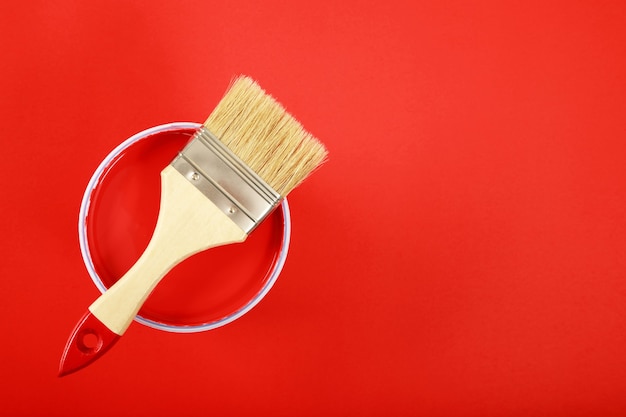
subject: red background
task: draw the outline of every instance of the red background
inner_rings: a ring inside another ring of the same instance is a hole
[[[626,415],[626,190],[626,7],[623,2],[406,2],[384,1],[248,2],[69,1],[5,2],[0,4],[0,136],[2,140],[0,306],[3,329],[1,415],[182,415],[428,415],[433,416]],[[76,226],[80,200],[88,180],[102,158],[127,137],[146,128],[171,121],[204,121],[234,74],[251,74],[330,148],[331,161],[290,197],[293,219],[292,245],[284,272],[266,299],[241,320],[214,331],[190,335],[169,334],[134,324],[108,356],[79,373],[58,380],[56,374],[61,351],[73,325],[97,294],[80,258]]]

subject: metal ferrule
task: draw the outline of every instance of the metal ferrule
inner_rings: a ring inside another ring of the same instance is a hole
[[[205,127],[201,127],[184,149],[178,155],[171,164],[174,168],[186,178],[221,210],[248,234],[280,203],[282,197],[275,191],[209,131]]]

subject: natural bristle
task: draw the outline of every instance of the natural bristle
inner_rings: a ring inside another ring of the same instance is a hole
[[[325,160],[327,153],[326,149],[318,140],[305,130],[297,120],[287,113],[283,106],[266,93],[255,81],[248,77],[243,76],[236,79],[230,88],[206,121],[205,126],[210,131],[266,182],[281,195],[285,196],[299,184]]]

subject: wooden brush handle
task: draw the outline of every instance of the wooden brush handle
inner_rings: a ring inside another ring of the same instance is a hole
[[[245,240],[247,234],[231,220],[182,175],[170,165],[161,172],[161,205],[156,227],[150,242],[140,258],[123,277],[96,300],[89,308],[90,312],[112,331],[119,335],[123,334],[134,318],[147,297],[165,274],[180,262],[195,253],[216,246]]]

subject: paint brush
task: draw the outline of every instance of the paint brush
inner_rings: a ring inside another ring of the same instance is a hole
[[[241,76],[235,80],[204,124],[180,153],[161,173],[161,199],[158,219],[152,238],[142,255],[126,274],[95,301],[75,327],[65,347],[60,365],[59,376],[63,376],[83,368],[103,355],[124,333],[149,295],[159,282],[174,266],[197,252],[218,246],[243,241],[289,192],[297,186],[325,160],[327,152],[324,146],[314,137],[274,99],[249,77]]]

